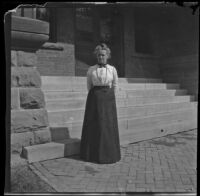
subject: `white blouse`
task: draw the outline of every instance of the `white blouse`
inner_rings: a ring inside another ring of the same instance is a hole
[[[94,86],[109,86],[110,88],[113,87],[115,91],[117,90],[118,86],[118,76],[117,71],[115,67],[108,64],[107,63],[105,67],[101,67],[100,69],[99,65],[96,64],[96,65],[89,67],[89,68],[87,72],[87,85],[88,91]]]

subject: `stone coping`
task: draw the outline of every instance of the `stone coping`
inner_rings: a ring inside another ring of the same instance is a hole
[[[64,49],[63,44],[59,43],[48,42],[44,43],[41,47],[41,49],[56,50],[58,50],[63,51]]]
[[[13,31],[28,32],[33,33],[44,34],[49,35],[49,23],[45,21],[40,20],[26,17],[14,16],[12,16],[12,21],[11,30]]]

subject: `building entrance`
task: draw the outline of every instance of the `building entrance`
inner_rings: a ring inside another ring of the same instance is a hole
[[[76,76],[85,76],[87,71],[88,67],[93,65],[97,62],[93,55],[93,51],[96,45],[102,42],[106,43],[111,50],[111,58],[109,61],[110,64],[116,67],[119,77],[124,77],[124,65],[123,50],[124,52],[123,45],[123,18],[121,13],[115,8],[101,7],[103,8],[76,8],[75,15],[75,56],[76,60],[75,73]]]

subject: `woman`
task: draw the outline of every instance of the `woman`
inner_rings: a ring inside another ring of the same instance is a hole
[[[97,58],[98,64],[92,66],[88,69],[87,76],[87,87],[89,92],[87,97],[85,113],[83,124],[81,140],[80,151],[80,157],[86,161],[98,163],[115,163],[121,159],[119,138],[117,116],[116,104],[115,97],[115,93],[117,90],[118,81],[118,77],[116,69],[112,66],[106,63],[110,56],[110,50],[106,44],[101,44],[96,47],[94,53]]]

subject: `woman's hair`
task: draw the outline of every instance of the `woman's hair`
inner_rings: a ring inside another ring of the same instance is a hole
[[[102,44],[97,45],[94,51],[94,55],[97,56],[97,54],[100,52],[98,51],[105,50],[106,50],[108,57],[109,58],[111,58],[111,51],[108,46],[104,43],[100,43]]]

